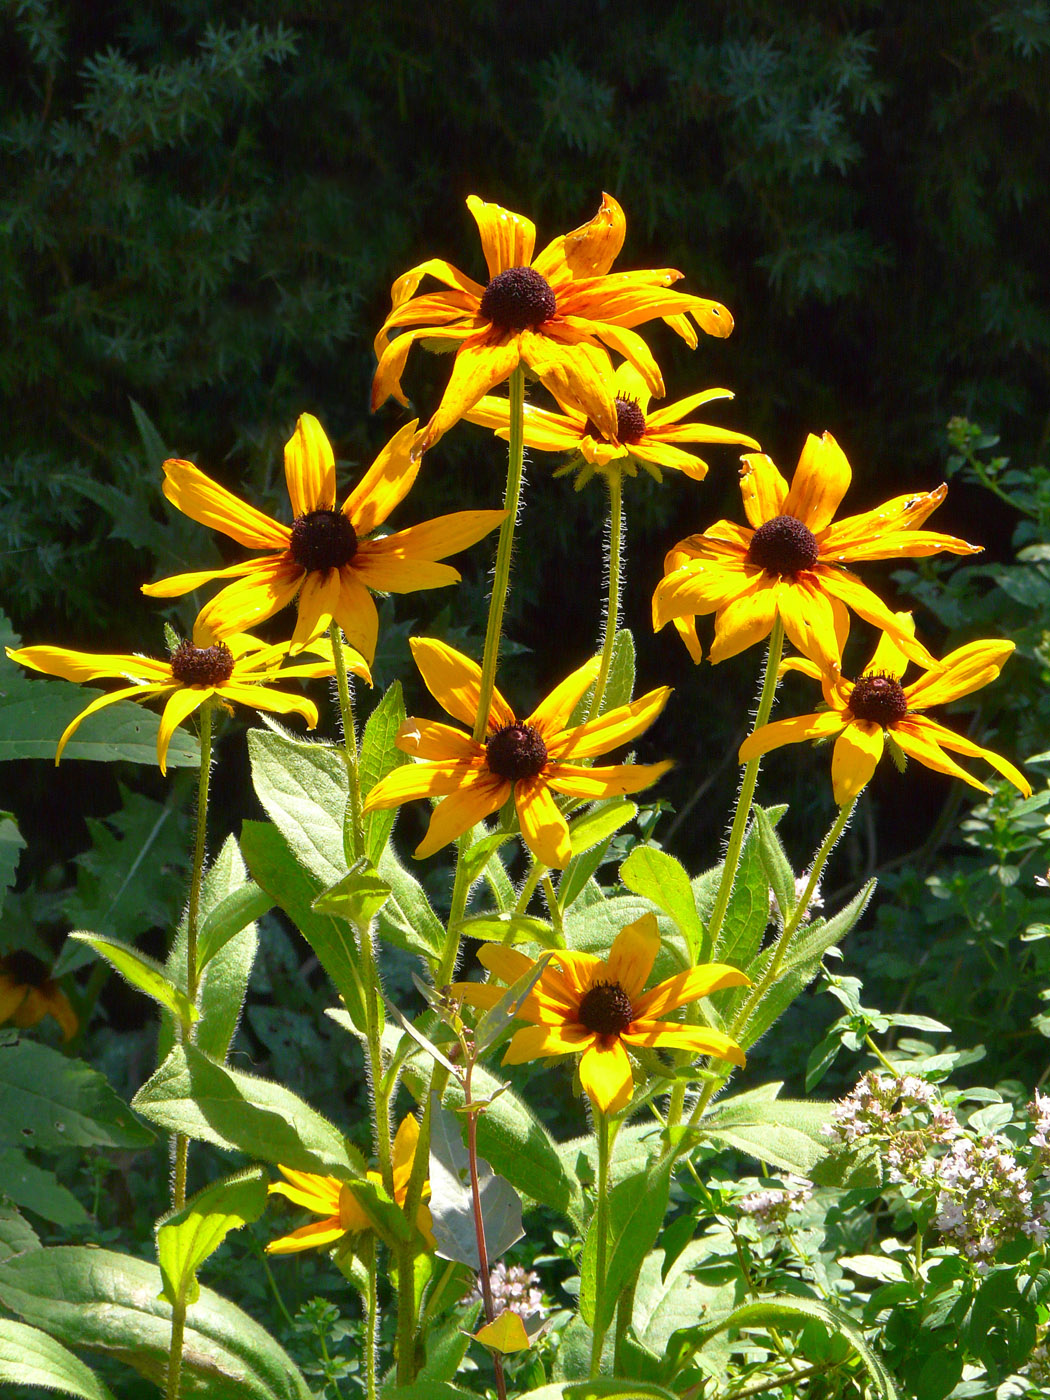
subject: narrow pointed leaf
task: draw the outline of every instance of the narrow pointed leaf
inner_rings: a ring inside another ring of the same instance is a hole
[[[131,984],[157,1002],[186,1026],[198,1019],[198,1012],[185,994],[169,979],[162,965],[137,950],[117,941],[86,932],[72,932],[69,938],[87,945],[108,962]]]
[[[261,1168],[253,1168],[236,1176],[215,1182],[196,1194],[182,1209],[168,1216],[157,1231],[158,1260],[164,1281],[163,1296],[172,1305],[181,1298],[190,1304],[197,1303],[200,1293],[196,1272],[219,1246],[230,1231],[259,1219],[265,1208],[267,1196],[267,1180]]]

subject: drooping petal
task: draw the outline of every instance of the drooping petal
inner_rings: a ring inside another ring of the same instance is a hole
[[[533,711],[526,722],[537,729],[545,739],[565,728],[574,709],[597,676],[600,666],[600,657],[594,656],[584,663],[553,689]]]
[[[534,224],[525,217],[493,203],[486,202],[474,195],[467,197],[467,206],[477,225],[490,279],[507,269],[531,265],[535,244],[536,232]]]
[[[232,680],[216,688],[217,692],[223,700],[245,705],[258,710],[281,714],[297,714],[304,719],[309,730],[316,728],[318,717],[316,706],[306,697],[279,691],[267,685],[246,683],[240,684]],[[274,675],[273,680],[281,678]]]
[[[266,1246],[266,1254],[290,1254],[312,1248],[320,1248],[336,1242],[348,1233],[337,1218],[307,1224],[288,1235],[272,1241]]]
[[[696,966],[666,979],[634,1002],[634,1023],[662,1018],[666,1013],[724,988],[751,985],[748,977],[740,970],[727,964],[711,963]]]
[[[170,662],[129,654],[91,654],[54,646],[34,646],[20,649],[6,649],[6,654],[13,660],[34,670],[74,682],[81,683],[104,677],[133,677],[160,683],[172,683]]]
[[[378,634],[378,613],[374,602],[368,590],[356,577],[348,566],[338,571],[339,583],[339,593],[333,616],[350,646],[360,653],[369,664],[374,660]]]
[[[158,581],[141,585],[139,590],[150,597],[179,597],[217,579],[242,577],[254,572],[260,561],[256,559],[249,559],[222,569],[198,570],[167,577]]]
[[[674,764],[668,760],[654,764],[628,764],[588,767],[558,762],[549,765],[544,771],[545,780],[553,790],[565,795],[591,800],[637,793],[658,781]]]
[[[629,1058],[619,1038],[611,1039],[607,1045],[596,1039],[582,1054],[579,1069],[581,1085],[592,1101],[603,1113],[617,1113],[627,1106],[633,1090],[633,1080]]]
[[[606,976],[610,982],[618,983],[630,1000],[636,1016],[640,1014],[637,1009],[643,989],[651,973],[660,945],[660,934],[655,915],[648,913],[620,930],[614,941],[606,960]]]
[[[426,426],[420,450],[427,451],[482,397],[497,384],[507,379],[520,362],[519,335],[513,335],[504,343],[493,343],[491,331],[487,329],[464,340],[457,353],[450,378],[438,408]]]
[[[163,489],[165,496],[181,512],[197,522],[218,530],[249,548],[286,550],[290,543],[290,530],[242,501],[213,481],[188,461],[172,459],[164,462],[165,479]]]
[[[421,859],[432,854],[475,825],[503,805],[510,791],[510,783],[488,773],[472,773],[457,791],[442,799],[433,811],[427,833],[414,854]]]
[[[622,706],[617,707],[563,735],[548,750],[549,757],[578,760],[596,757],[632,740],[649,728],[662,711],[671,693],[671,687],[660,687]]]
[[[296,518],[316,510],[331,510],[335,507],[336,487],[335,460],[331,445],[319,421],[312,414],[300,414],[294,433],[285,446],[285,476],[293,513]]]
[[[979,746],[927,717],[917,715],[908,717],[894,726],[894,733],[900,742],[899,728],[902,724],[913,737],[917,732],[942,748],[974,758],[980,758],[987,762],[1016,787],[1027,797],[1032,793],[1032,786],[1018,768],[993,751]]]
[[[949,757],[943,747],[943,736],[936,731],[941,728],[924,716],[916,715],[893,724],[893,736],[903,752],[933,770],[959,779],[976,789],[986,793],[990,790]]]
[[[293,651],[303,647],[317,635],[338,612],[342,586],[342,570],[333,568],[324,571],[313,570],[307,573],[299,593],[297,622],[292,636],[291,647]],[[361,650],[356,639],[347,636],[357,650]],[[369,662],[374,658],[370,654]]]
[[[524,841],[533,855],[549,867],[563,869],[568,863],[572,853],[567,823],[558,808],[543,777],[537,776],[517,781],[514,790],[515,804]]]
[[[195,636],[200,635],[203,644],[209,645],[225,637],[244,631],[274,615],[296,597],[306,573],[290,556],[279,555],[254,561],[251,572],[223,589],[202,608],[195,623]]]
[[[403,1206],[419,1136],[419,1124],[413,1114],[408,1113],[402,1121],[396,1133],[393,1145],[392,1158],[394,1193],[397,1203]]]
[[[301,1207],[312,1211],[317,1214],[328,1216],[337,1214],[342,1183],[334,1178],[278,1166],[279,1170],[287,1180],[270,1183],[267,1193],[281,1195]]]
[[[612,365],[607,352],[597,345],[589,345],[581,342],[562,344],[552,336],[526,330],[521,332],[520,343],[522,355],[532,370],[563,407],[575,408],[586,415],[609,440],[615,438],[617,421]]]
[[[416,440],[418,420],[414,419],[396,433],[385,445],[344,503],[342,509],[359,537],[368,535],[383,523],[412,487],[421,465],[421,456],[412,457],[412,450]]]
[[[503,1056],[503,1064],[522,1064],[541,1058],[553,1057],[579,1052],[595,1040],[594,1034],[579,1026],[543,1024],[526,1026],[514,1033]]]
[[[740,475],[740,486],[743,504],[749,524],[755,529],[781,514],[789,490],[787,482],[768,455],[759,453],[744,455]]]
[[[388,809],[412,800],[431,797],[444,797],[459,790],[480,771],[476,763],[446,762],[424,762],[399,766],[379,780],[368,792],[364,805],[364,811]]]
[[[695,393],[662,408],[652,413],[648,413],[645,408],[647,429],[651,431],[679,423],[688,413],[717,399],[732,399],[736,396],[731,391],[721,388],[713,388]]]
[[[602,203],[596,215],[587,223],[569,233],[556,238],[534,259],[533,267],[549,281],[600,276],[607,274],[624,243],[626,223],[622,208],[612,196],[603,192]]]
[[[694,454],[646,435],[639,443],[631,445],[630,452],[632,456],[642,461],[649,462],[659,467],[681,471],[690,479],[700,481],[706,477],[708,470],[708,464]]]
[[[832,776],[834,799],[840,807],[855,797],[869,781],[883,753],[885,736],[882,726],[872,721],[856,719],[847,726],[835,742],[832,760]]]
[[[571,416],[552,413],[527,402],[523,407],[525,445],[539,451],[564,452],[572,450],[578,445],[586,419],[575,412]],[[463,416],[467,421],[493,429],[498,437],[505,439],[509,436],[509,401],[505,398],[487,395]]]
[[[171,685],[154,684],[145,686],[135,686],[98,697],[87,706],[73,719],[60,736],[56,749],[55,762],[57,767],[66,746],[73,734],[85,719],[100,710],[123,699],[134,699],[137,703],[151,698],[164,696],[171,693]]]
[[[797,649],[817,661],[825,670],[834,671],[842,666],[834,611],[831,600],[822,589],[816,576],[806,571],[791,577],[782,577],[777,597],[777,607],[789,639]]]
[[[971,693],[996,679],[1006,661],[1015,649],[1014,642],[1003,640],[986,640],[972,642],[952,652],[941,661],[942,670],[926,673],[904,690],[910,709],[925,708],[950,702]]]
[[[603,321],[593,321],[590,326],[591,332],[609,348],[626,359],[638,372],[650,393],[657,397],[662,397],[666,391],[661,371],[646,342],[640,334],[625,327],[613,325]]]
[[[897,621],[897,615],[889,608],[853,574],[841,568],[818,564],[814,570],[826,591],[873,625],[892,636],[906,656],[921,666],[935,671],[941,668],[926,648]]]
[[[410,645],[414,660],[429,691],[448,713],[472,729],[477,716],[480,693],[481,668],[476,663],[444,643],[431,638],[411,638]],[[494,689],[488,726],[491,730],[515,723],[515,716],[499,691]]]
[[[855,546],[842,546],[831,552],[821,543],[820,556],[822,560],[851,563],[873,560],[926,557],[943,552],[959,555],[972,555],[983,551],[983,546],[972,545],[956,537],[932,531],[912,530],[911,531],[885,532]]]
[[[712,1028],[647,1020],[635,1023],[622,1037],[624,1043],[641,1047],[677,1049],[728,1061],[742,1067],[746,1062],[745,1054],[739,1045],[729,1036]]]
[[[826,432],[819,438],[812,434],[807,436],[788,494],[784,501],[781,513],[800,519],[816,536],[830,524],[851,483],[852,473],[847,459],[832,435]]]
[[[157,736],[157,757],[161,773],[166,775],[166,757],[171,738],[176,728],[191,715],[216,692],[212,687],[187,687],[174,691],[167,700],[161,718]]]
[[[777,612],[780,579],[763,572],[750,582],[746,591],[716,613],[714,638],[709,654],[710,661],[715,664],[735,655],[768,636]]]
[[[478,743],[468,734],[444,724],[410,717],[403,722],[399,729],[396,740],[398,748],[416,758],[440,762],[481,763],[485,755],[484,746]]]
[[[761,584],[762,572],[738,559],[711,555],[691,560],[663,578],[654,593],[653,604],[654,629],[659,630],[675,617],[702,615],[723,609]]]
[[[891,677],[899,682],[908,667],[909,660],[893,637],[886,633],[882,633],[874,654],[864,671],[863,675],[881,675]],[[910,612],[898,612],[896,617],[903,631],[914,637],[914,621]]]
[[[737,757],[742,764],[787,744],[832,737],[840,733],[847,722],[840,713],[829,711],[796,716],[767,723],[748,736],[741,745]]]
[[[453,327],[441,328],[422,326],[403,332],[382,349],[371,387],[370,408],[373,413],[392,395],[403,406],[408,406],[408,400],[401,387],[401,378],[404,372],[409,352],[416,340],[425,337],[428,342],[444,340],[461,342],[476,334],[477,329],[472,320],[468,323]],[[376,343],[382,338],[382,331]]]

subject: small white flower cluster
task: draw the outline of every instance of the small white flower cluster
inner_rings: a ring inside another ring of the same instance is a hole
[[[752,1191],[737,1198],[734,1203],[737,1211],[755,1219],[757,1223],[764,1225],[782,1223],[790,1213],[801,1209],[812,1196],[812,1183],[806,1178],[786,1172],[782,1178],[783,1186]]]
[[[1028,1110],[1035,1130],[1028,1142],[1034,1150],[1030,1164],[1023,1163],[1005,1140],[993,1135],[976,1135],[964,1128],[950,1107],[940,1101],[933,1086],[913,1076],[894,1077],[871,1073],[864,1075],[849,1096],[834,1107],[827,1133],[840,1146],[852,1146],[866,1138],[879,1146],[890,1182],[909,1186],[933,1201],[936,1211],[934,1223],[940,1234],[955,1243],[981,1274],[986,1271],[1000,1244],[1021,1232],[1040,1245],[1050,1238],[1050,1201],[1035,1202],[1030,1182],[1040,1175],[1050,1175],[1050,1096],[1037,1094]]]
[[[489,1281],[497,1314],[506,1311],[513,1311],[523,1318],[546,1318],[550,1310],[539,1287],[540,1279],[535,1272],[516,1265],[506,1266],[501,1260],[490,1270]],[[480,1280],[476,1280],[467,1302],[476,1302],[482,1298]]]
[[[800,923],[804,924],[809,923],[813,916],[814,911],[821,909],[825,905],[819,880],[810,899],[800,918]],[[796,906],[804,896],[809,879],[809,872],[804,872],[795,878],[794,885]],[[771,888],[769,894],[771,915],[784,923],[784,916],[774,892]]]
[[[1048,1339],[1046,1325],[1037,1328],[1037,1343],[1022,1371],[1026,1378],[1035,1385],[1050,1389],[1050,1343]]]

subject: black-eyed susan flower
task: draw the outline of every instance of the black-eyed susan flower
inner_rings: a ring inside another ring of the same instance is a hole
[[[16,950],[0,958],[0,1025],[9,1022],[22,1030],[37,1025],[47,1016],[53,1017],[61,1029],[64,1041],[69,1041],[79,1028],[79,1021],[68,998],[40,959],[25,950]]]
[[[664,394],[662,376],[643,338],[632,328],[656,318],[666,319],[692,346],[697,343],[690,316],[710,335],[728,337],[734,324],[728,310],[716,302],[670,290],[682,274],[672,268],[613,274],[609,271],[625,240],[625,218],[617,201],[607,194],[595,218],[577,230],[555,239],[534,259],[536,229],[528,219],[471,195],[466,202],[479,230],[489,276],[484,287],[441,259],[430,259],[402,275],[392,286],[392,309],[375,341],[378,364],[371,393],[373,410],[391,395],[406,404],[400,383],[410,348],[417,339],[456,347],[455,364],[440,405],[426,427],[421,447],[427,450],[489,390],[508,378],[521,362],[563,403],[570,403],[592,419],[610,439],[616,436],[616,414],[608,347],[633,363],[655,396]],[[448,289],[415,296],[422,278],[429,274]]]
[[[141,702],[157,698],[165,701],[157,738],[157,758],[162,773],[166,772],[167,751],[175,729],[214,696],[229,709],[235,703],[274,713],[300,715],[311,729],[317,725],[317,708],[305,697],[272,689],[276,681],[333,676],[335,669],[330,643],[322,638],[308,644],[322,659],[287,666],[287,645],[268,645],[244,633],[226,643],[203,646],[199,637],[181,642],[167,661],[131,654],[90,654],[52,646],[35,646],[7,651],[8,657],[32,669],[81,684],[104,678],[125,678],[134,684],[93,700],[67,727],[57,743],[56,766],[70,738],[88,716],[125,698]],[[355,653],[345,650],[347,669],[369,680],[368,666]]]
[[[759,444],[749,436],[708,424],[680,420],[713,400],[733,397],[732,392],[719,388],[704,390],[650,414],[649,409],[651,394],[645,379],[628,360],[617,369],[613,382],[616,423],[616,434],[610,439],[583,412],[566,405],[560,414],[529,404],[524,409],[524,445],[543,452],[578,453],[590,467],[600,470],[613,465],[633,476],[639,464],[659,480],[662,467],[677,470],[697,481],[707,475],[708,464],[678,443],[733,444],[757,449]],[[464,417],[469,421],[494,429],[501,438],[509,437],[509,402],[496,396],[484,396]],[[582,473],[578,486],[587,479]]]
[[[373,1229],[371,1221],[355,1195],[352,1184],[331,1177],[308,1173],[278,1166],[286,1180],[269,1184],[269,1193],[282,1195],[295,1204],[323,1218],[269,1243],[265,1252],[273,1254],[285,1254],[329,1246],[346,1236]],[[397,1205],[404,1209],[419,1133],[418,1122],[409,1114],[402,1122],[395,1137],[392,1159],[394,1196]],[[432,1217],[428,1207],[421,1202],[416,1215],[415,1224],[429,1251],[436,1247],[432,1229]],[[379,1172],[368,1171],[366,1179],[376,1187],[382,1187]],[[422,1194],[424,1202],[430,1193],[429,1183],[425,1183]]]
[[[372,536],[413,485],[420,464],[412,459],[416,422],[403,427],[387,444],[340,508],[337,508],[334,451],[316,417],[304,413],[285,449],[285,476],[293,514],[292,526],[281,524],[239,500],[187,461],[166,460],[164,493],[188,517],[219,530],[246,547],[268,551],[261,556],[222,569],[180,574],[143,586],[143,592],[154,597],[177,597],[214,579],[233,578],[200,612],[195,629],[209,641],[217,641],[266,620],[297,597],[299,614],[291,645],[296,650],[334,619],[352,647],[372,662],[377,639],[378,615],[370,591],[405,593],[457,583],[461,574],[438,561],[477,542],[502,522],[503,511],[463,511],[440,517],[388,535]]]
[[[571,713],[597,675],[598,659],[591,659],[555,688],[525,720],[518,720],[498,689],[493,692],[485,741],[475,741],[471,734],[441,723],[409,717],[401,726],[396,746],[423,761],[395,769],[373,787],[365,801],[365,811],[397,806],[414,799],[439,796],[425,838],[414,853],[421,858],[432,854],[502,806],[513,795],[523,839],[534,855],[546,865],[562,869],[572,856],[567,824],[554,799],[554,792],[588,801],[640,791],[657,780],[671,763],[587,767],[582,763],[633,739],[649,727],[663,709],[671,690],[662,687],[576,727],[570,727]],[[482,671],[474,662],[440,641],[416,638],[411,643],[414,659],[430,692],[450,715],[473,728],[477,715]]]
[[[703,964],[672,976],[645,991],[661,941],[655,916],[648,914],[619,932],[606,959],[582,952],[556,950],[535,985],[514,1013],[518,1019],[532,1023],[514,1033],[504,1055],[504,1064],[519,1064],[542,1058],[580,1053],[580,1082],[596,1107],[606,1114],[620,1112],[629,1101],[634,1084],[628,1048],[666,1048],[713,1056],[743,1066],[746,1057],[737,1043],[719,1030],[661,1019],[670,1012],[723,988],[749,985],[749,980],[739,969],[723,964]],[[533,965],[533,960],[511,947],[486,942],[477,957],[493,976],[487,984],[457,983],[454,992],[472,1006],[490,1009]]]
[[[957,554],[974,554],[981,549],[953,536],[917,529],[944,499],[947,488],[896,497],[874,510],[832,523],[852,478],[848,461],[830,433],[807,438],[790,488],[768,455],[750,453],[743,458],[741,488],[748,527],[724,520],[676,545],[665,561],[665,575],[653,597],[654,628],[676,619],[689,619],[682,630],[694,661],[701,658],[692,617],[715,613],[715,635],[709,658],[715,664],[768,637],[778,613],[788,637],[803,654],[818,657],[829,670],[842,664],[837,635],[848,608],[894,637],[909,656],[920,664],[934,666],[932,655],[909,633],[902,631],[893,612],[844,565],[868,560],[922,557],[945,551]]]
[[[790,658],[781,668],[801,671],[821,681],[828,710],[781,720],[763,726],[748,737],[738,753],[742,763],[787,743],[834,738],[832,777],[835,801],[841,806],[855,798],[871,778],[888,742],[933,770],[953,776],[984,792],[989,789],[950,757],[951,752],[986,761],[1028,797],[1032,787],[1016,767],[992,751],[979,746],[925,715],[926,709],[962,698],[996,679],[1015,644],[1000,640],[975,641],[958,648],[908,686],[900,684],[909,662],[903,651],[891,637],[884,633],[868,666],[854,683],[821,668],[812,658]],[[913,624],[909,613],[895,615],[901,631],[910,632]]]

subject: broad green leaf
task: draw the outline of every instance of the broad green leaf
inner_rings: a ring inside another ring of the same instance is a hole
[[[530,1341],[523,1322],[519,1314],[508,1309],[501,1313],[490,1323],[486,1324],[473,1334],[475,1339],[490,1350],[502,1354],[512,1354],[528,1349]]]
[[[399,862],[389,845],[381,857],[378,868],[379,877],[390,887],[391,895],[378,913],[379,934],[393,945],[435,961],[440,958],[445,942],[445,930],[431,907],[422,886]]]
[[[615,798],[596,803],[586,812],[569,823],[569,829],[573,854],[579,855],[601,842],[605,841],[637,816],[637,803],[625,798]]]
[[[677,1400],[673,1393],[653,1383],[607,1377],[600,1377],[592,1380],[559,1382],[534,1389],[520,1395],[517,1400]]]
[[[158,1261],[164,1281],[163,1297],[173,1305],[182,1298],[189,1304],[196,1303],[200,1294],[197,1273],[202,1265],[220,1245],[230,1231],[258,1220],[265,1209],[267,1196],[267,1180],[261,1168],[253,1169],[213,1183],[199,1192],[180,1210],[168,1216],[157,1230]]]
[[[704,929],[700,921],[689,877],[682,865],[666,852],[651,846],[637,846],[620,867],[620,879],[629,890],[650,900],[673,920],[686,939],[693,964],[699,960],[704,942]]]
[[[313,901],[312,908],[317,912],[341,918],[358,927],[367,927],[391,895],[390,887],[381,880],[377,872],[365,862],[360,862],[361,868],[352,869],[332,887],[321,894]]]
[[[366,723],[361,743],[359,773],[362,796],[366,797],[378,781],[396,768],[410,762],[410,757],[396,746],[395,740],[399,729],[406,716],[401,684],[396,680],[385,693]],[[365,855],[374,866],[388,841],[397,816],[397,808],[364,813]]]
[[[112,1400],[112,1393],[87,1365],[60,1343],[43,1331],[9,1319],[0,1319],[0,1386],[11,1385],[51,1389],[86,1400]]]
[[[554,949],[562,946],[555,931],[549,922],[536,917],[509,913],[486,913],[464,918],[456,926],[456,933],[481,941],[490,941],[507,944],[534,943],[546,948]]]
[[[202,920],[198,934],[198,966],[202,971],[227,942],[243,929],[260,918],[273,907],[274,900],[253,882],[248,882],[230,891]]]
[[[54,1172],[42,1169],[30,1163],[22,1152],[12,1148],[0,1150],[0,1185],[6,1198],[16,1205],[60,1226],[80,1225],[86,1223],[89,1217],[77,1198],[58,1182]]]
[[[661,944],[649,982],[650,986],[691,966],[688,946],[684,936],[670,918],[648,900],[633,894],[609,897],[582,908],[579,902],[565,914],[564,927],[567,943],[570,948],[606,957],[619,931],[648,913],[656,914],[661,938]]]
[[[0,1299],[5,1307],[67,1346],[98,1351],[127,1363],[162,1389],[170,1343],[171,1309],[159,1296],[163,1281],[158,1267],[145,1261],[98,1248],[58,1247],[34,1251],[0,1263]],[[198,1303],[188,1309],[184,1343],[183,1396],[203,1400],[310,1400],[310,1391],[289,1357],[261,1326],[238,1308],[210,1290],[202,1289]]]
[[[671,1336],[680,1329],[692,1325],[707,1309],[710,1291],[689,1272],[708,1260],[710,1248],[706,1240],[692,1240],[668,1266],[664,1250],[659,1247],[646,1257],[639,1274],[634,1294],[633,1325],[639,1341],[658,1357],[664,1355]]]
[[[782,924],[791,916],[797,901],[794,873],[768,813],[757,805],[753,809],[753,818],[757,833],[759,855],[767,881],[775,896]]]
[[[602,1333],[610,1326],[621,1291],[635,1278],[658,1236],[667,1210],[672,1162],[668,1158],[661,1164],[645,1168],[615,1185],[609,1196],[609,1225],[605,1279],[598,1279],[596,1272],[598,1239],[596,1215],[592,1220],[585,1243],[581,1264],[580,1312],[586,1322]]]
[[[462,1143],[456,1117],[442,1107],[432,1094],[429,1172],[431,1195],[429,1201],[433,1232],[439,1257],[462,1263],[477,1271],[480,1267],[474,1202],[469,1174],[469,1160]],[[495,1174],[487,1162],[479,1156],[476,1163],[481,1212],[489,1261],[494,1262],[523,1236],[521,1200],[507,1179]]]
[[[573,855],[560,876],[557,887],[557,898],[559,907],[566,912],[578,900],[590,883],[604,860],[612,838],[608,837],[581,854]]]
[[[36,679],[12,693],[0,685],[0,760],[41,759],[54,763],[59,737],[74,718],[105,692],[60,679]],[[157,766],[157,734],[160,722],[159,714],[131,700],[122,700],[89,717],[68,743],[63,753],[63,763],[76,759],[108,762],[122,761]],[[167,768],[198,767],[200,761],[198,741],[186,730],[179,728],[172,737],[167,756]],[[10,663],[11,670],[20,670],[16,663]]]
[[[337,749],[317,743],[295,739],[283,733],[269,730],[253,729],[247,734],[254,786],[260,802],[298,860],[320,883],[320,889],[330,889],[347,871],[344,853],[342,816],[347,802],[347,777],[344,757]]]
[[[780,1169],[806,1176],[829,1153],[829,1142],[824,1130],[831,1121],[831,1105],[817,1101],[767,1100],[746,1093],[719,1101],[703,1118],[696,1131],[699,1137],[720,1147],[734,1149]]]
[[[0,1046],[0,1145],[53,1149],[92,1146],[143,1148],[156,1140],[152,1131],[136,1119],[127,1105],[116,1095],[103,1075],[80,1060],[70,1058],[41,1043],[22,1038],[17,1043]]]
[[[0,1206],[0,1262],[14,1255],[42,1247],[40,1241],[30,1225],[13,1206]]]
[[[542,1123],[523,1102],[496,1077],[480,1065],[474,1069],[473,1090],[475,1097],[492,1100],[478,1120],[478,1149],[495,1170],[503,1176],[525,1197],[548,1206],[562,1215],[578,1221],[584,1207],[579,1183],[570,1166],[562,1161],[557,1146]],[[451,1083],[446,1091],[446,1102],[457,1108],[462,1104],[462,1093],[457,1084]]]
[[[25,839],[21,836],[14,815],[8,812],[0,812],[0,908],[2,908],[7,892],[14,882],[21,851],[26,845]]]
[[[170,980],[161,964],[134,949],[117,941],[86,932],[72,932],[69,938],[87,945],[113,966],[128,982],[160,1004],[183,1024],[190,1024],[198,1019],[198,1011],[183,992]]]
[[[314,911],[313,902],[322,891],[319,881],[298,863],[282,833],[272,824],[245,821],[242,826],[241,847],[254,879],[289,917],[310,945],[345,1004],[355,1024],[362,1029],[366,1023],[364,997],[357,950],[352,929],[344,920]]]
[[[334,1126],[293,1093],[282,1086],[221,1065],[210,1060],[192,1045],[178,1045],[136,1096],[132,1106],[161,1127],[228,1150],[238,1150],[253,1158],[294,1169],[348,1179],[364,1174],[365,1164]]]
[[[712,952],[712,961],[731,963],[754,977],[750,966],[760,947],[771,917],[768,883],[760,854],[756,828],[752,826],[744,842],[733,888],[716,945]]]

